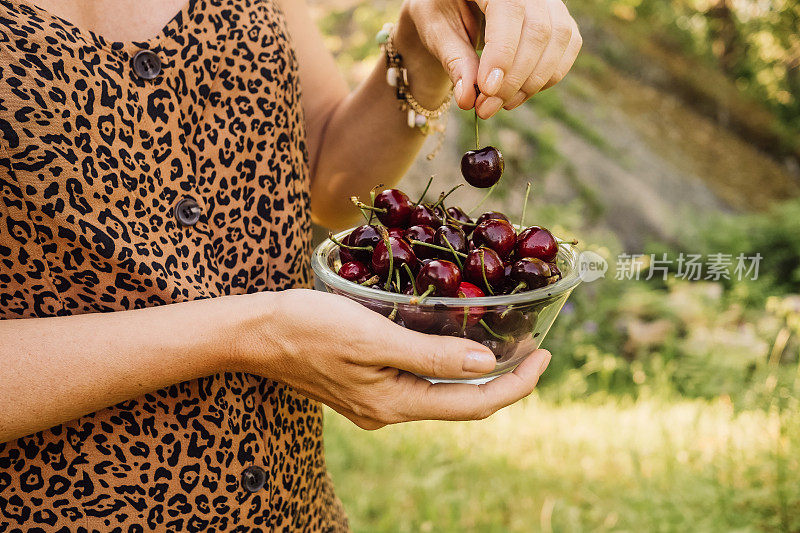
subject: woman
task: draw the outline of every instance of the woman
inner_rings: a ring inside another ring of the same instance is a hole
[[[367,81],[349,93],[301,1],[282,0],[107,0],[0,0],[0,319],[0,434],[0,530],[342,530],[347,522],[326,473],[322,449],[321,401],[366,429],[416,419],[477,420],[529,394],[550,359],[547,351],[536,351],[516,371],[484,386],[430,385],[404,370],[442,377],[470,377],[493,369],[495,357],[478,343],[411,332],[346,299],[309,290],[309,220],[334,228],[351,224],[357,215],[347,198],[400,178],[425,138],[418,127],[408,127],[381,59]],[[453,88],[458,105],[487,118],[558,82],[571,67],[581,43],[575,23],[559,0],[407,0],[391,37],[408,71],[410,90],[422,106],[434,110]],[[480,60],[473,49],[483,12],[486,17],[485,48]]]

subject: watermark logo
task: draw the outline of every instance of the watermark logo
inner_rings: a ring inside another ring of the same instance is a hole
[[[579,256],[578,261],[578,271],[580,279],[584,282],[591,282],[605,277],[608,267],[608,262],[598,253],[591,251],[582,251]]]

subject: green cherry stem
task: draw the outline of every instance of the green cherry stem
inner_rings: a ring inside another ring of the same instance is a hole
[[[479,319],[479,323],[488,333],[496,338],[505,342],[510,342],[514,339],[511,336],[501,335],[493,331],[483,319]]]
[[[413,295],[417,297],[418,294],[415,282],[414,276],[408,264],[403,262],[403,266],[407,272],[409,276],[412,286]]]
[[[410,303],[415,304],[421,304],[425,298],[426,298],[435,291],[435,287],[433,285],[429,285],[425,292],[420,295],[419,297],[415,297],[411,299]]]
[[[527,208],[528,200],[531,188],[531,184],[532,183],[528,182],[526,188],[520,222],[520,228],[525,228],[525,217]]]
[[[527,284],[525,282],[521,282],[507,295],[512,295],[523,290],[527,288]]]
[[[344,244],[335,237],[331,231],[328,236],[328,238],[337,245],[342,248],[351,250],[355,250],[374,251],[374,248],[371,246],[353,246]]]
[[[363,286],[369,287],[378,283],[380,280],[379,276],[375,275],[360,284]]]
[[[463,271],[463,265],[457,253],[457,252],[447,238],[443,239],[447,245],[447,247],[452,253],[457,264],[459,269]]]
[[[474,112],[474,118],[475,140],[475,148],[477,151],[480,147],[479,138],[479,118],[477,112],[477,107],[475,107]]]
[[[490,285],[486,276],[484,257],[485,252],[481,249],[480,257],[481,259],[481,266],[483,279],[487,289],[490,295],[494,295],[494,293]]]
[[[427,184],[419,199],[414,205],[415,206],[421,204],[431,185],[434,178],[432,175],[429,179]]]
[[[388,316],[387,318],[393,321],[394,321],[397,315],[398,310],[398,306],[396,302],[395,304],[394,302],[392,310]]]
[[[470,215],[482,205],[489,197],[495,189],[498,183],[494,183],[496,184],[492,185],[484,196],[467,214]]]
[[[364,209],[372,212],[385,213],[387,210],[384,208],[380,208],[368,205],[362,202],[356,196],[352,196],[350,201],[360,209]]]
[[[432,210],[440,206],[444,208],[443,204],[444,200],[456,190],[464,185],[462,184],[458,184],[445,194],[440,195],[440,197],[436,203],[432,206]]]
[[[453,250],[450,248],[445,247],[412,239],[409,242],[409,244],[422,246],[431,248],[436,249],[442,251],[449,252],[452,250],[454,254],[466,258],[467,254]]]
[[[393,252],[389,235],[387,229],[381,225],[380,231],[383,241],[387,249],[389,256],[389,267],[385,289],[387,292],[391,292],[390,289],[392,281],[393,270],[394,270]]]

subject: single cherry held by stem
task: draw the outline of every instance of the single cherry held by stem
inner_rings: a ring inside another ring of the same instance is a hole
[[[461,163],[461,168],[462,174],[467,182],[474,187],[481,188],[488,188],[496,184],[502,176],[504,169],[504,160],[500,151],[492,146],[488,146],[480,149],[467,151],[462,158]]]

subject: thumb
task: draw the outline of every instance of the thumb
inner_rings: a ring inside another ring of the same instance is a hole
[[[425,376],[439,378],[471,378],[493,371],[496,365],[496,358],[489,348],[474,341],[449,336],[429,335],[404,329],[399,332],[395,341],[382,358],[385,365]]]

